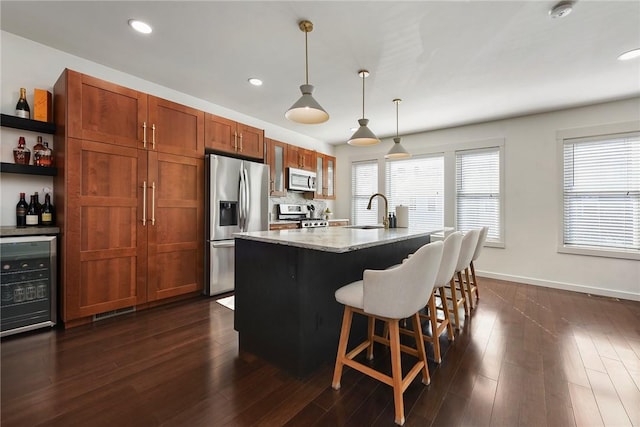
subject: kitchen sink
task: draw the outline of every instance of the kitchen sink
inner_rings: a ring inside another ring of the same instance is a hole
[[[352,225],[350,226],[345,226],[345,228],[360,229],[381,229],[385,227],[381,225]]]

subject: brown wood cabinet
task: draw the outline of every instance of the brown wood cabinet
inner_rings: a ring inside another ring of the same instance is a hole
[[[315,151],[309,150],[298,146],[292,145],[287,145],[287,151],[286,155],[287,167],[292,167],[312,171],[316,171]]]
[[[271,223],[269,226],[269,230],[278,230],[295,229],[299,228],[299,224],[297,223]]]
[[[286,156],[288,144],[272,139],[267,138],[265,139],[267,151],[266,161],[269,166],[270,176],[270,196],[286,196]]]
[[[329,226],[331,227],[346,226],[350,223],[349,222],[348,220],[336,220],[332,221],[329,221]]]
[[[259,129],[221,117],[207,113],[205,116],[205,147],[216,151],[234,154],[246,157],[264,160],[264,131]]]
[[[54,151],[59,172],[54,181],[54,195],[61,235],[61,253],[62,319],[68,324],[85,321],[88,316],[202,290],[203,281],[204,137],[204,113],[199,111],[65,69],[54,88],[55,121],[57,125]]]
[[[335,199],[335,171],[336,157],[320,153],[316,153],[316,168],[317,182],[316,191],[313,197],[320,199]]]

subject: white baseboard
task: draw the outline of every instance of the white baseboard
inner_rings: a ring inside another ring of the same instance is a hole
[[[596,295],[623,299],[636,301],[640,301],[640,293],[633,293],[600,288],[580,285],[569,283],[559,282],[520,276],[497,273],[477,270],[476,273],[478,276],[501,280],[509,281],[545,287]]]

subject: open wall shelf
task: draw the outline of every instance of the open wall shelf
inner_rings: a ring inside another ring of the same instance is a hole
[[[0,114],[0,124],[2,127],[6,127],[18,129],[40,133],[53,134],[55,133],[56,127],[54,123],[45,122],[17,117],[5,114]]]
[[[53,167],[47,167],[31,165],[24,165],[18,164],[1,162],[0,165],[0,172],[5,173],[10,173],[25,174],[47,176],[57,176],[57,169]]]

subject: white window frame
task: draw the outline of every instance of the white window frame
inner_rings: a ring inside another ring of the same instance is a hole
[[[391,202],[392,197],[390,195],[387,186],[387,167],[394,163],[399,163],[414,160],[424,159],[424,160],[436,158],[441,159],[442,163],[442,170],[443,174],[442,179],[442,227],[444,227],[445,219],[445,179],[446,175],[444,171],[445,166],[444,163],[445,162],[444,153],[440,152],[435,152],[428,154],[417,154],[407,159],[386,159],[384,163],[384,182],[385,194],[389,200],[389,212],[393,212],[396,206],[393,206]],[[416,213],[412,213],[416,210],[415,204],[408,204],[404,203],[409,209],[409,223],[412,224],[412,218],[415,218]]]
[[[499,231],[499,237],[496,239],[490,239],[488,236],[484,246],[503,248],[505,247],[505,192],[504,148],[504,144],[503,144],[490,145],[486,145],[482,147],[459,149],[455,150],[454,155],[454,169],[455,173],[454,186],[455,191],[454,210],[454,219],[455,229],[458,230],[457,217],[458,219],[457,186],[457,172],[456,157],[457,153],[466,152],[477,152],[493,150],[498,150],[499,166],[499,205],[498,209],[499,215],[498,221],[500,230]]]
[[[380,221],[373,224],[356,224],[355,216],[355,212],[353,211],[354,201],[355,197],[352,190],[353,180],[353,165],[356,163],[375,163],[377,166],[377,189],[381,188],[380,183],[381,178],[380,175],[380,162],[378,158],[374,156],[370,156],[366,157],[360,158],[355,158],[350,160],[351,173],[350,188],[350,222],[354,225],[374,225]],[[372,210],[375,209],[379,213],[382,208],[383,203],[377,203],[379,198],[375,198],[372,202]],[[370,195],[373,195],[380,190],[377,190]],[[381,215],[376,215],[377,218]]]
[[[576,139],[584,139],[591,138],[595,139],[604,138],[618,134],[640,132],[640,121],[634,121],[582,128],[561,130],[556,132],[558,191],[557,189],[558,211],[557,252],[561,253],[603,257],[636,260],[640,260],[640,255],[637,251],[621,249],[579,246],[568,246],[564,244],[564,150],[565,140]]]

